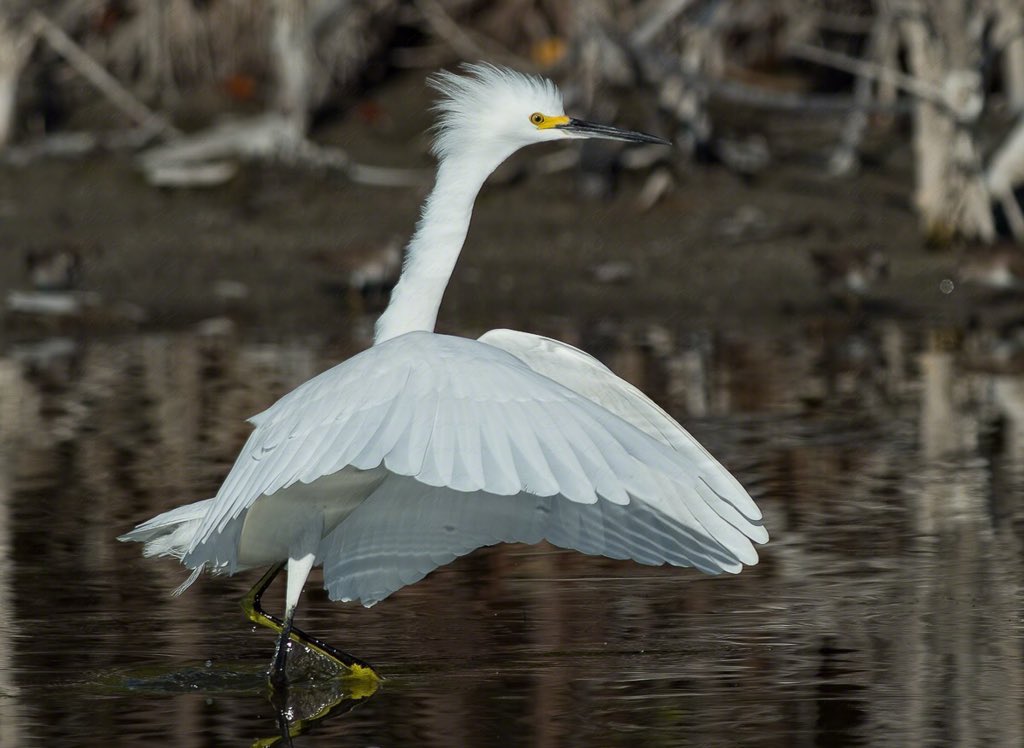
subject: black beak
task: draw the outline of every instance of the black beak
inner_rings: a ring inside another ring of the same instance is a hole
[[[571,118],[567,124],[555,126],[581,138],[598,138],[629,142],[671,145],[670,141],[659,137],[638,132],[626,130],[607,125],[593,123]]]

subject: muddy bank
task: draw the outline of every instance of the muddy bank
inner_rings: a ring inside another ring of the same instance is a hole
[[[877,246],[888,255],[891,273],[856,314],[893,317],[942,327],[963,325],[982,295],[960,287],[942,294],[939,283],[952,276],[955,256],[925,250],[909,203],[909,158],[889,145],[884,160],[852,181],[831,181],[820,166],[821,150],[828,140],[826,123],[775,119],[765,125],[774,150],[775,164],[753,181],[714,167],[692,166],[679,172],[680,187],[646,214],[635,207],[644,174],[626,174],[611,200],[580,199],[571,172],[486,187],[478,200],[471,232],[438,321],[441,329],[467,331],[511,324],[545,332],[609,321],[629,326],[657,323],[676,330],[763,330],[774,333],[826,316],[844,320],[850,314],[832,304],[817,280],[808,253],[818,249]],[[342,290],[352,258],[410,234],[426,189],[358,187],[329,174],[250,165],[227,187],[206,191],[165,192],[146,186],[130,158],[112,155],[76,161],[38,161],[26,167],[0,168],[0,293],[27,287],[23,255],[33,248],[70,244],[83,256],[80,287],[141,309],[146,328],[180,328],[225,313],[244,329],[273,336],[349,330],[360,313]],[[376,105],[385,117],[354,114],[320,132],[321,138],[344,146],[365,162],[427,169],[425,96],[414,82],[386,88]],[[609,261],[628,263],[630,277],[611,286],[594,279],[591,269]],[[247,295],[219,293],[221,281],[237,282]],[[8,319],[6,337],[35,334]]]

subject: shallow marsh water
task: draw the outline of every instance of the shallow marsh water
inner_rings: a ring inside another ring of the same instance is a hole
[[[688,745],[1019,745],[1024,737],[1024,697],[1021,527],[1024,480],[1024,380],[997,344],[978,331],[964,339],[891,322],[810,326],[784,337],[686,332],[654,326],[642,331],[562,330],[672,411],[759,498],[772,538],[759,565],[738,576],[706,577],[687,569],[655,568],[581,556],[548,547],[503,546],[477,551],[370,609],[331,603],[312,581],[300,609],[300,626],[376,665],[388,679],[375,695],[349,702],[344,684],[312,688],[301,697],[309,713],[338,701],[294,745],[665,746]],[[172,561],[145,560],[114,536],[167,507],[212,495],[249,430],[243,420],[313,374],[359,350],[363,338],[281,342],[240,336],[209,326],[198,331],[79,340],[50,337],[8,346],[0,355],[0,742],[12,746],[171,744],[181,746],[248,745],[280,735],[280,715],[265,696],[262,674],[272,652],[273,636],[246,623],[237,602],[259,574],[202,580],[179,599],[167,596],[185,575]]]

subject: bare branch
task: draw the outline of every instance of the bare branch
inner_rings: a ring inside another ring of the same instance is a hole
[[[13,136],[19,79],[35,44],[37,35],[34,29],[11,25],[5,18],[0,18],[0,146],[6,145]]]
[[[651,42],[656,35],[683,13],[693,4],[694,0],[664,0],[659,7],[637,26],[630,35],[630,42],[635,45],[642,46]]]
[[[858,76],[854,85],[854,95],[855,107],[843,125],[840,141],[831,155],[829,161],[829,172],[835,176],[845,176],[856,170],[859,165],[859,150],[868,122],[867,106],[872,97],[873,79],[866,76]],[[868,38],[866,56],[870,60],[876,60],[884,64],[882,57],[888,47],[892,32],[891,26],[892,20],[888,13],[879,13],[875,20]]]
[[[465,31],[461,27],[445,10],[437,0],[414,0],[414,5],[433,32],[447,43],[463,59],[471,60],[485,58],[492,58],[514,66],[526,72],[536,72],[535,67],[528,61],[513,54],[492,41],[475,38]]]
[[[921,80],[884,66],[875,63],[857,59],[846,55],[803,43],[793,43],[786,49],[787,53],[795,57],[871,79],[889,83],[918,98],[943,108],[948,108],[948,103],[941,89]]]
[[[161,116],[144,105],[78,45],[62,30],[39,11],[33,11],[30,16],[30,23],[38,34],[79,73],[91,83],[118,109],[139,125],[171,134],[177,134],[177,130]]]
[[[799,111],[815,114],[832,114],[846,112],[856,105],[850,95],[811,95],[781,90],[768,90],[736,80],[711,78],[703,74],[696,74],[683,70],[677,58],[667,54],[630,45],[630,53],[641,63],[644,74],[650,85],[657,86],[665,76],[677,75],[689,85],[706,86],[710,93],[721,100],[770,110]],[[865,107],[865,111],[891,114],[906,110],[905,105],[870,102]]]
[[[1022,118],[994,153],[986,170],[985,181],[992,195],[1000,202],[1009,225],[1016,238],[1024,241],[1024,219],[1021,215],[1021,209],[1013,190],[1024,182],[1024,118]]]
[[[417,186],[429,182],[429,171],[421,169],[405,169],[378,167],[354,162],[343,149],[321,146],[305,138],[304,134],[296,131],[288,114],[267,113],[250,119],[225,122],[211,128],[153,148],[142,154],[140,161],[148,181],[163,186],[212,186],[228,181],[235,173],[234,162],[240,160],[277,162],[297,166],[329,169],[340,172],[355,183],[388,187]]]

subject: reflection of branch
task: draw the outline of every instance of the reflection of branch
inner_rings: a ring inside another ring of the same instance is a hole
[[[909,94],[943,108],[947,108],[948,104],[941,90],[919,79],[876,63],[861,60],[825,49],[802,43],[793,43],[786,49],[787,53],[795,57],[860,76],[870,78],[895,85]]]
[[[491,57],[506,62],[525,72],[532,72],[535,68],[528,61],[517,56],[493,42],[478,40],[462,29],[459,25],[436,0],[413,0],[415,7],[434,33],[442,39],[461,57],[466,60],[474,60]]]
[[[116,80],[112,75],[91,57],[59,27],[38,11],[32,11],[30,18],[30,26],[60,55],[80,74],[85,78],[118,109],[138,124],[176,135],[175,129],[163,117],[149,109]]]

